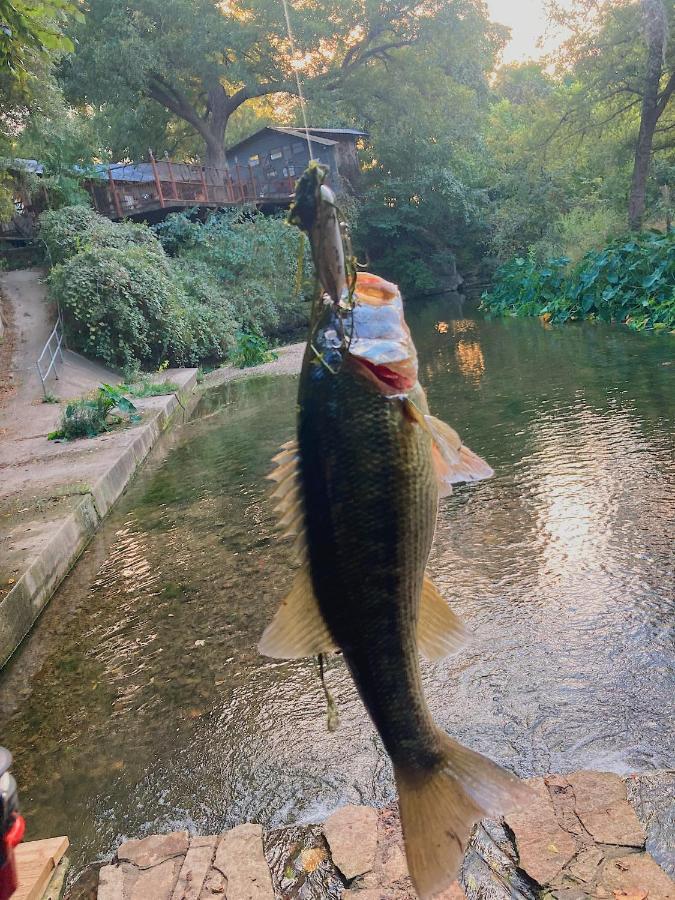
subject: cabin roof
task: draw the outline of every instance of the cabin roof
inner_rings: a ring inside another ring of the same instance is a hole
[[[312,143],[327,146],[335,146],[339,141],[331,139],[330,135],[342,136],[346,135],[356,137],[365,136],[366,132],[345,128],[320,128],[308,127]],[[263,127],[246,138],[227,148],[229,152],[235,151],[241,147],[255,140],[264,133],[270,131],[292,136],[306,141],[305,129],[301,127],[278,126],[269,125]]]

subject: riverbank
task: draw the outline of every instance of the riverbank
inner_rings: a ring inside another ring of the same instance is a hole
[[[49,442],[46,435],[56,429],[65,403],[96,388],[101,382],[118,383],[121,379],[113,372],[66,350],[64,364],[58,366],[59,378],[48,383],[54,402],[45,403],[35,362],[53,325],[39,269],[5,274],[2,279],[3,315],[14,323],[15,333],[1,374],[4,388],[0,410],[0,613],[0,668],[4,665],[32,627],[39,615],[159,438],[174,421],[183,421],[197,400],[197,369],[166,370],[160,378],[178,384],[176,393],[134,401],[142,417],[138,424],[89,439],[70,442]],[[280,349],[278,360],[255,369],[241,370],[227,365],[206,377],[205,388],[254,374],[278,374],[299,371],[303,344]]]
[[[675,781],[675,772],[656,772],[622,778],[612,773],[584,771],[529,779],[534,799],[526,812],[508,816],[504,824],[483,821],[474,832],[459,879],[435,900],[474,900],[488,896],[500,900],[534,900],[541,897],[574,900],[590,897],[611,900],[671,900],[675,897],[674,864],[669,850],[674,836],[669,807]],[[413,900],[416,896],[409,880],[396,805],[379,811],[367,806],[346,806],[336,811],[323,825],[307,825],[265,831],[259,824],[243,824],[220,835],[190,837],[186,831],[129,840],[120,846],[112,863],[100,869],[97,900],[206,900],[217,897],[232,900],[276,900],[293,896],[309,900]],[[76,887],[70,897],[78,898]]]

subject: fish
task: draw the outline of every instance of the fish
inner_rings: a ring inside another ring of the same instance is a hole
[[[359,693],[392,762],[409,873],[418,896],[426,900],[446,888],[457,876],[473,825],[485,815],[497,816],[526,802],[526,788],[516,776],[450,737],[435,723],[424,696],[419,656],[438,661],[461,649],[469,633],[425,573],[435,529],[439,498],[450,493],[455,482],[485,479],[494,473],[488,464],[465,446],[454,429],[431,415],[418,376],[417,356],[397,286],[376,275],[354,271],[345,255],[339,213],[323,167],[312,164],[299,181],[290,219],[308,234],[318,284],[299,384],[297,437],[281,447],[271,474],[282,533],[293,538],[299,568],[293,584],[258,644],[261,654],[287,660],[341,651]]]

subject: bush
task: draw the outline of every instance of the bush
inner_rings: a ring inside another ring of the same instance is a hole
[[[237,334],[236,345],[231,357],[233,364],[241,368],[251,367],[276,360],[278,355],[273,352],[265,338],[257,332],[242,331]]]
[[[139,418],[132,402],[117,388],[104,384],[98,390],[95,396],[77,400],[67,405],[62,415],[60,430],[48,434],[49,440],[60,439],[71,440],[86,437],[94,437],[108,430],[112,426],[123,421],[122,417],[113,415],[115,410],[127,416],[129,421],[135,421]]]
[[[181,365],[185,354],[186,326],[180,310],[181,298],[168,263],[143,247],[129,247],[125,249],[93,248],[81,252],[52,270],[49,280],[51,294],[60,300],[67,337],[71,347],[117,368],[133,366],[135,362],[157,364],[165,358]]]
[[[47,211],[39,217],[40,238],[46,247],[50,261],[54,265],[65,261],[83,250],[94,248],[105,248],[120,249],[132,245],[141,245],[158,256],[163,256],[162,247],[152,230],[146,224],[130,222],[115,223],[84,206],[71,206],[56,210]]]
[[[226,296],[229,309],[234,319],[245,330],[258,331],[268,336],[292,332],[306,325],[309,310],[302,298],[312,290],[311,256],[307,242],[301,246],[299,232],[286,224],[283,217],[266,216],[252,209],[223,211],[213,215],[204,223],[193,221],[188,213],[171,215],[155,229],[166,251],[176,256],[184,271],[193,270],[200,273],[200,279],[210,282],[220,294]],[[299,269],[299,256],[303,262]],[[302,277],[298,285],[299,270]]]
[[[587,253],[577,265],[571,267],[567,258],[548,260],[542,267],[536,263],[534,256],[512,260],[497,271],[493,288],[483,295],[483,307],[494,314],[523,316],[532,315],[545,316],[555,322],[583,319],[598,319],[603,321],[625,323],[636,329],[656,329],[675,328],[675,229],[667,233],[648,231],[617,240],[604,249]]]

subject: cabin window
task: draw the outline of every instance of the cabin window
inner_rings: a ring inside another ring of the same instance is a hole
[[[276,160],[282,158],[282,152],[279,148],[270,152],[270,159],[272,160]]]
[[[299,154],[304,152],[305,146],[302,142],[294,142],[292,146],[293,146],[293,153],[295,154]]]
[[[252,166],[258,166],[260,163],[259,154],[254,154],[256,155],[251,155],[249,158],[249,165]]]

